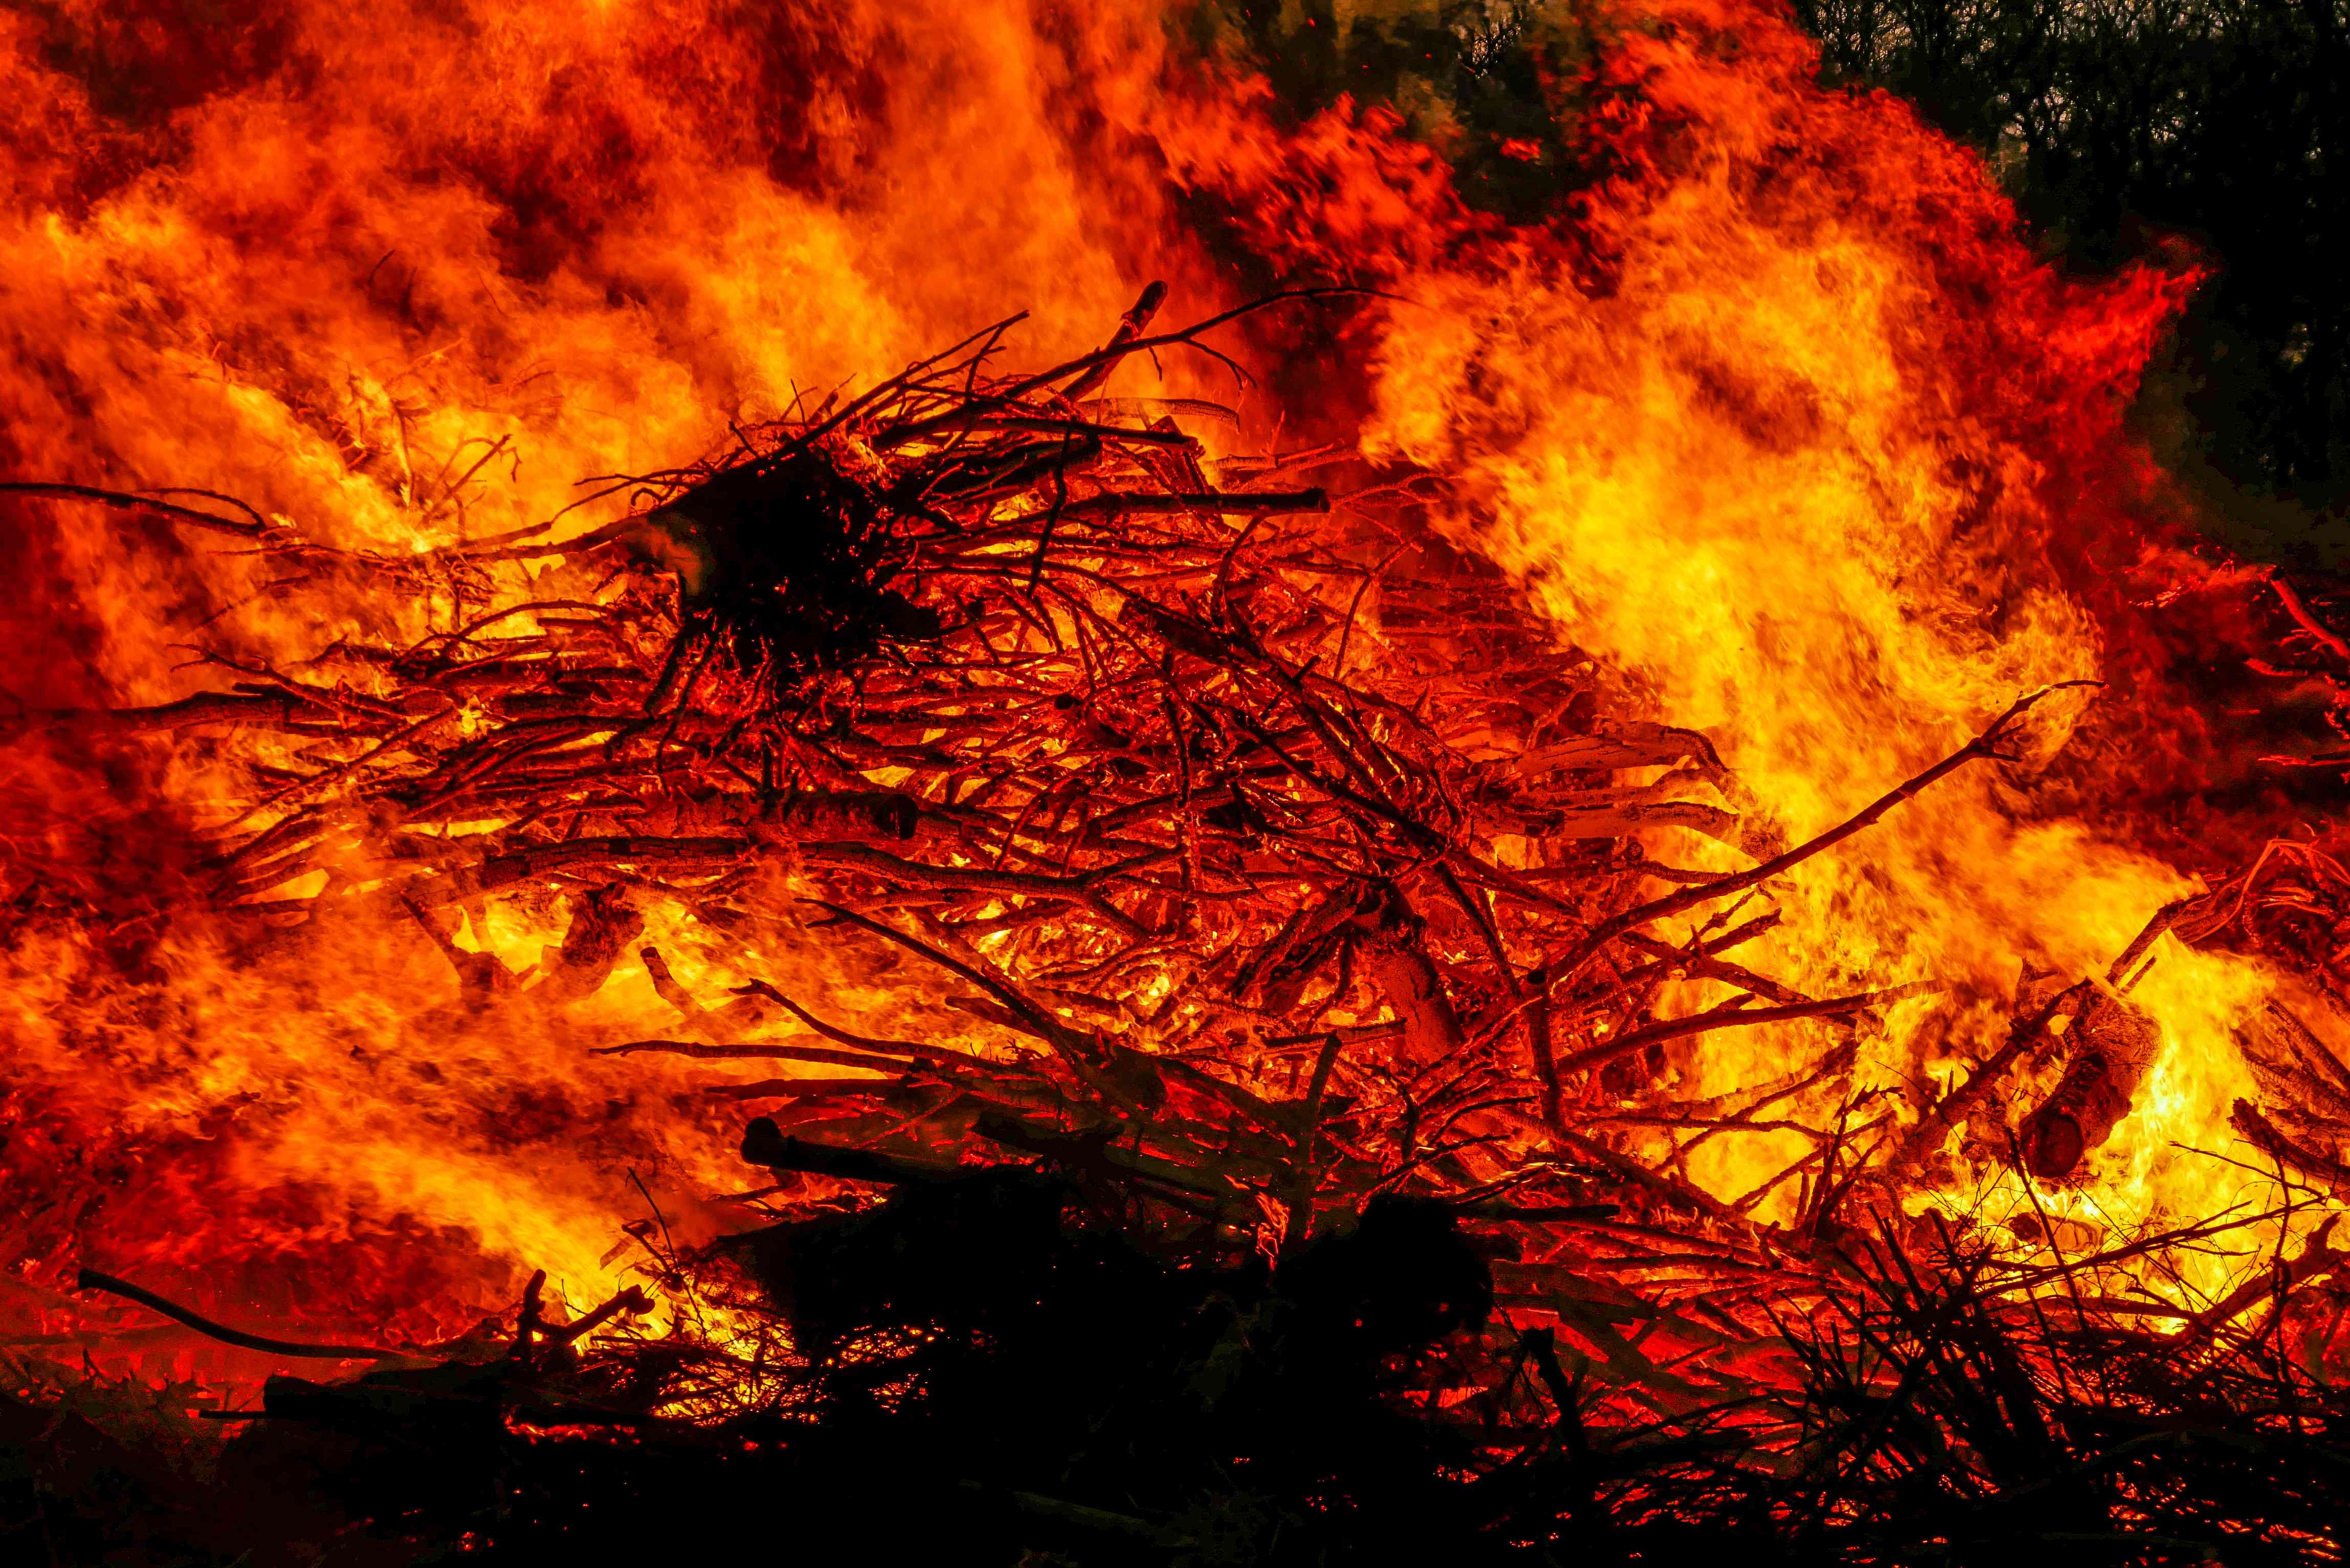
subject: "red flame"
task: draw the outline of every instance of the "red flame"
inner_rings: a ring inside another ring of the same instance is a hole
[[[2248,576],[2197,555],[2125,417],[2138,375],[2199,275],[2191,265],[2075,279],[2038,260],[1986,169],[1892,99],[1822,90],[1812,48],[1774,5],[1648,0],[1610,12],[1587,67],[1550,85],[1579,175],[1546,214],[1512,223],[1465,203],[1442,157],[1388,109],[1344,101],[1295,124],[1263,82],[1192,50],[1156,7],[598,5],[379,6],[362,27],[327,5],[68,5],[0,18],[16,92],[0,122],[1,472],[111,488],[201,485],[325,540],[392,549],[502,533],[561,513],[581,477],[671,465],[804,394],[870,379],[1015,309],[1039,363],[1087,349],[1154,276],[1200,315],[1272,286],[1375,290],[1319,327],[1255,327],[1253,436],[1349,440],[1375,462],[1437,475],[1436,525],[1493,559],[1655,719],[1707,729],[1746,792],[1748,849],[1813,834],[2043,683],[2088,680],[2011,774],[1962,782],[1789,885],[1776,966],[1832,991],[1934,981],[1959,989],[1960,1019],[1926,1028],[1924,1001],[1892,1011],[1864,1066],[1886,1085],[1943,1077],[2002,1019],[2020,959],[2075,973],[2106,963],[2163,903],[2274,826],[2233,718],[2235,651],[2258,640]],[[577,1017],[490,1044],[444,1030],[441,959],[411,940],[291,966],[177,897],[191,844],[233,796],[201,741],[123,745],[48,727],[9,738],[0,796],[10,907],[6,1164],[15,1317],[55,1326],[76,1263],[199,1281],[263,1309],[451,1333],[542,1263],[595,1295],[640,1174],[682,1228],[724,1223],[704,1199],[749,1183],[724,1122],[673,1072],[583,1061]],[[189,655],[216,633],[298,657],[398,615],[353,582],[319,626],[249,590],[236,562],[161,527],[25,502],[8,508],[10,701],[27,711],[161,704],[242,678]],[[2220,1145],[2239,1078],[2229,1029],[2270,981],[2251,963],[2178,950],[2147,984],[2165,1052],[2093,1179],[2063,1201],[2102,1223],[2222,1206],[2234,1177],[2173,1147]],[[484,909],[459,940],[526,971],[561,925]],[[1762,1076],[1778,1045],[1764,1033],[1693,1050],[1681,1069],[1711,1088]],[[1757,1138],[1691,1168],[1702,1185],[1744,1190],[1790,1150]],[[616,982],[584,1006],[612,1025],[656,1006],[642,981]],[[1223,391],[1209,369],[1170,362],[1137,395]],[[841,1010],[886,1016],[890,995],[827,976]],[[1667,829],[1682,853],[1742,865],[1739,850]]]

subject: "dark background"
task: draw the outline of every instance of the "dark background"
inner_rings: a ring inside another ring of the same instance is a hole
[[[2216,534],[2246,555],[2333,575],[2350,562],[2350,310],[2343,244],[2350,198],[2350,85],[2344,80],[2350,5],[2342,0],[1794,0],[1801,20],[1821,41],[1829,80],[1885,87],[1913,101],[1935,125],[1986,151],[2044,250],[2066,265],[2104,272],[2183,237],[2218,274],[2199,293],[2137,402],[2137,421],[2172,471],[2199,493]]]

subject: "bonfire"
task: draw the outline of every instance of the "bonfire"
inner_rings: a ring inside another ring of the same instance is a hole
[[[691,1515],[747,1522],[771,1496],[869,1511],[901,1483],[923,1500],[922,1551],[1218,1562],[1400,1542],[1521,1551],[1578,1538],[1652,1555],[1699,1536],[1875,1561],[2061,1536],[2144,1554],[2225,1539],[2327,1562],[2350,1108],[2349,877],[2318,837],[2247,806],[2187,869],[2126,840],[2157,792],[2115,757],[2202,732],[2164,664],[2183,640],[2086,549],[2063,558],[2022,452],[2127,465],[2108,404],[2046,393],[2076,424],[2004,440],[2015,472],[1995,483],[1938,433],[1946,495],[1892,496],[1896,461],[1858,485],[1892,514],[1955,508],[1878,564],[1794,549],[1742,514],[1702,548],[1661,517],[1609,556],[1594,543],[1638,493],[1595,380],[1535,410],[1492,386],[1591,324],[1654,332],[1639,269],[1707,243],[1628,197],[1617,254],[1531,259],[1448,207],[1478,260],[1276,289],[1169,325],[1183,287],[1151,282],[1118,320],[996,323],[895,373],[806,391],[532,517],[514,431],[451,440],[428,472],[391,398],[393,444],[345,429],[350,485],[392,488],[389,515],[300,516],[192,457],[182,472],[20,462],[0,493],[101,595],[161,562],[207,613],[109,636],[135,679],[36,681],[6,719],[12,804],[9,1336],[26,1389],[158,1386],[286,1517],[397,1541],[538,1552],[619,1511],[612,1542],[660,1540],[646,1497],[683,1488]],[[2290,585],[2197,565],[2262,670],[2331,699],[2342,642]],[[1998,237],[1978,265],[2059,320],[2101,319],[2125,361],[2186,283],[2136,277],[2106,297],[2063,296]],[[1262,407],[1371,323],[1387,379],[1362,426]],[[1729,50],[1674,68],[1762,74],[1849,163],[1897,132]],[[1733,421],[1824,509],[1815,410],[1752,403]],[[2189,573],[2192,556],[2148,545],[2127,571]],[[2126,369],[2043,365],[2095,393]],[[2046,581],[1997,551],[2022,540],[2051,553]]]

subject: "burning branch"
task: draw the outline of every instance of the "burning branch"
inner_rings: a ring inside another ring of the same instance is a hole
[[[1840,1211],[1867,1187],[1913,1172],[2064,1009],[2087,1048],[2030,1126],[2036,1170],[2067,1170],[2123,1114],[2147,1053],[2126,1002],[2051,1002],[1908,1136],[1851,1081],[1856,1030],[1876,1011],[1941,990],[1920,982],[1817,998],[1725,957],[1778,922],[1732,901],[1838,846],[1970,762],[1998,758],[2050,687],[2020,698],[1976,737],[1825,832],[1727,876],[1659,859],[1667,830],[1732,836],[1719,758],[1692,732],[1596,719],[1601,672],[1408,512],[1343,487],[1272,490],[1287,460],[1216,460],[1175,421],[1097,395],[1124,356],[1200,342],[1225,317],[1152,337],[1156,285],[1096,353],[1030,377],[993,373],[1000,325],[860,394],[739,431],[730,450],[679,469],[609,481],[626,513],[567,539],[538,532],[384,561],[151,498],[53,486],[34,491],[235,535],[288,597],[358,572],[448,592],[394,632],[348,633],[296,670],[214,649],[215,688],[157,708],[27,716],[27,723],[200,741],[241,769],[245,788],[203,847],[204,895],[255,940],[294,944],[342,925],[421,929],[454,969],[470,1028],[520,1015],[578,1018],[582,1050],[612,1059],[756,1064],[785,1075],[698,1083],[684,1098],[702,1110],[764,1103],[740,1146],[792,1198],[955,1182],[978,1166],[1035,1164],[1184,1253],[1303,1255],[1343,1198],[1403,1192],[1452,1202],[1471,1224],[1529,1230],[1523,1303],[1633,1368],[1631,1345],[1573,1327],[1592,1283],[1682,1349],[1678,1372],[1623,1373],[1623,1387],[1675,1401],[1749,1386],[1733,1364],[1783,1337],[1773,1311],[1841,1289]],[[1846,1044],[1728,1104],[1674,1099],[1664,1054],[1705,1033],[1818,1022]],[[1734,1201],[1690,1179],[1691,1155],[1719,1140],[1793,1134],[1809,1148]],[[528,971],[458,945],[458,922],[561,901],[569,927]],[[921,977],[886,1023],[756,977],[814,969],[872,981],[912,958]],[[633,952],[681,1039],[600,1028],[590,1005]],[[726,997],[642,940],[652,919],[686,922],[742,980]],[[1692,983],[1728,998],[1662,1017],[1669,987]],[[664,1279],[722,1266],[724,1250],[663,1260]],[[1711,907],[1721,912],[1682,939],[1663,923]],[[1760,1216],[1792,1212],[1802,1245]]]

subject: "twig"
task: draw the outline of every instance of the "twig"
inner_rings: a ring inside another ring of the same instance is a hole
[[[78,1272],[78,1289],[101,1291],[131,1300],[208,1336],[230,1345],[276,1355],[325,1359],[398,1360],[410,1358],[413,1353],[374,1346],[303,1344],[253,1334],[225,1326],[130,1282],[86,1267]]]

